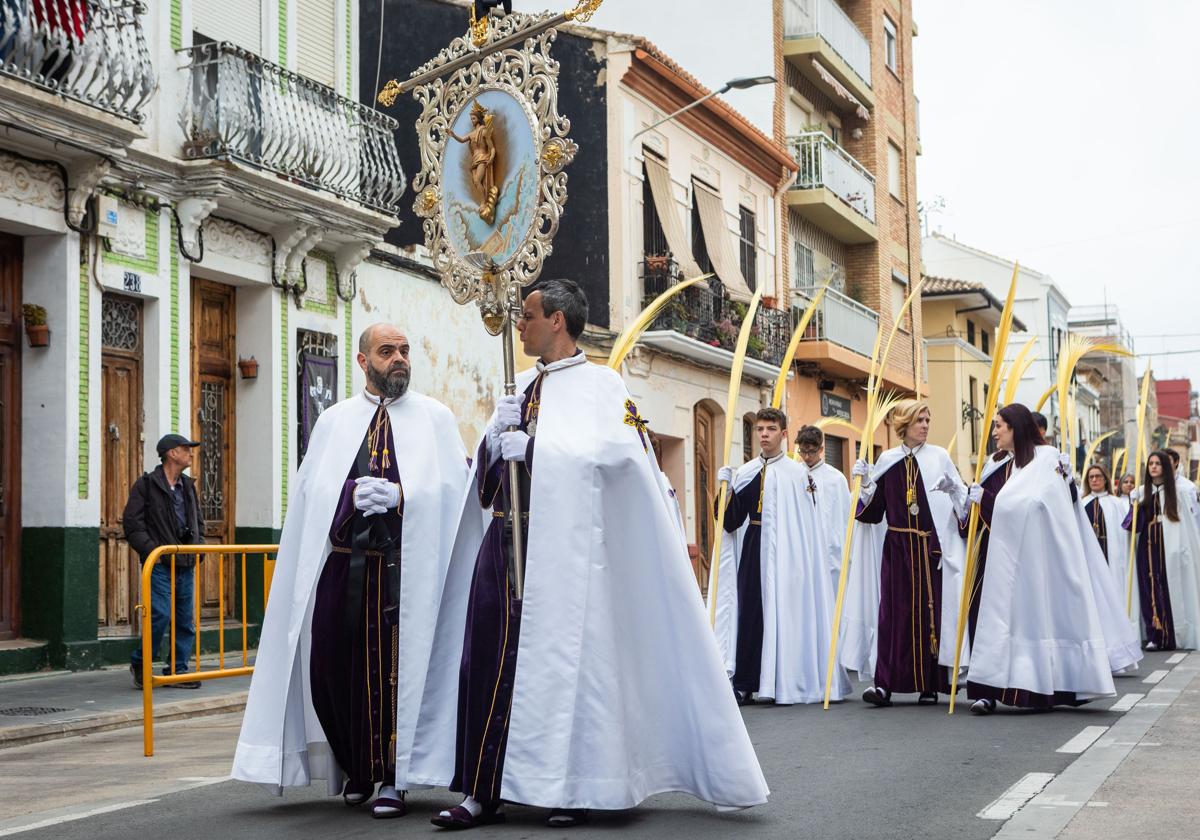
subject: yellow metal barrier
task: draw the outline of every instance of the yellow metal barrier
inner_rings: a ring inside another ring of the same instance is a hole
[[[146,560],[141,570],[139,611],[141,627],[144,755],[153,756],[153,688],[179,683],[251,675],[254,669],[248,660],[247,589],[247,556],[261,554],[264,560],[263,577],[263,605],[265,609],[275,562],[271,556],[277,553],[278,545],[171,545],[157,547]],[[197,559],[193,566],[193,620],[196,634],[194,671],[176,673],[175,648],[175,560],[179,554],[195,555]],[[170,675],[155,675],[151,646],[152,604],[151,581],[154,568],[169,556],[171,576],[170,607]],[[218,668],[201,672],[200,596],[199,570],[206,555],[218,557]],[[241,666],[225,668],[225,556],[241,555]]]

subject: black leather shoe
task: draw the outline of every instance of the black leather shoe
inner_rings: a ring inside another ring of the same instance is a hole
[[[892,705],[891,696],[891,692],[885,689],[871,687],[864,692],[863,697],[864,702],[872,704],[876,706],[883,707]]]

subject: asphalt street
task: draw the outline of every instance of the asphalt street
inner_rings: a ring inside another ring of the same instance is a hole
[[[544,812],[510,806],[508,824],[474,830],[474,838],[593,838],[602,836],[720,838],[749,834],[756,838],[990,838],[1004,822],[977,815],[1030,773],[1059,774],[1080,756],[1059,750],[1093,727],[1109,727],[1124,713],[1108,710],[1122,695],[1148,692],[1144,677],[1169,667],[1167,654],[1148,654],[1138,675],[1117,679],[1118,698],[1076,709],[1031,714],[1007,709],[985,718],[969,715],[966,702],[950,717],[944,702],[934,709],[904,702],[879,710],[856,698],[823,711],[818,705],[782,707],[759,705],[744,709],[744,717],[773,793],[767,806],[724,815],[685,795],[656,795],[634,811],[596,814],[588,826],[567,831],[544,828]],[[141,757],[140,729],[123,730],[0,751],[0,837],[18,833],[25,838],[171,838],[292,838],[432,836],[429,816],[458,800],[444,790],[413,793],[408,817],[373,821],[366,809],[347,809],[338,798],[325,797],[323,783],[278,797],[260,788],[226,780],[241,715],[227,714],[159,726],[156,757]]]

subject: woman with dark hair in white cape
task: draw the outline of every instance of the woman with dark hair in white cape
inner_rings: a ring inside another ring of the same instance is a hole
[[[998,448],[1013,452],[1012,475],[995,496],[985,523],[990,531],[989,553],[967,679],[968,697],[976,702],[970,708],[977,714],[990,714],[999,702],[1023,708],[1047,708],[1057,705],[1079,705],[1096,697],[1115,694],[1112,673],[1131,667],[1142,655],[1130,625],[1119,613],[1119,598],[1078,500],[1068,462],[1052,447],[1045,444],[1028,408],[1014,403],[999,410],[992,435]],[[974,504],[981,496],[981,487],[973,484],[969,496]]]

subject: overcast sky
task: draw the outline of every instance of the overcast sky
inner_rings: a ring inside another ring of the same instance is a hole
[[[929,217],[931,229],[1050,274],[1075,306],[1115,301],[1133,335],[1138,354],[1191,350],[1195,353],[1153,357],[1156,378],[1188,376],[1200,388],[1200,155],[1200,48],[1200,3],[1195,0],[1007,0],[1001,4],[963,0],[913,0],[919,32],[914,48],[916,89],[920,101],[923,154],[918,164],[918,193],[926,204],[941,195],[946,209]]]

